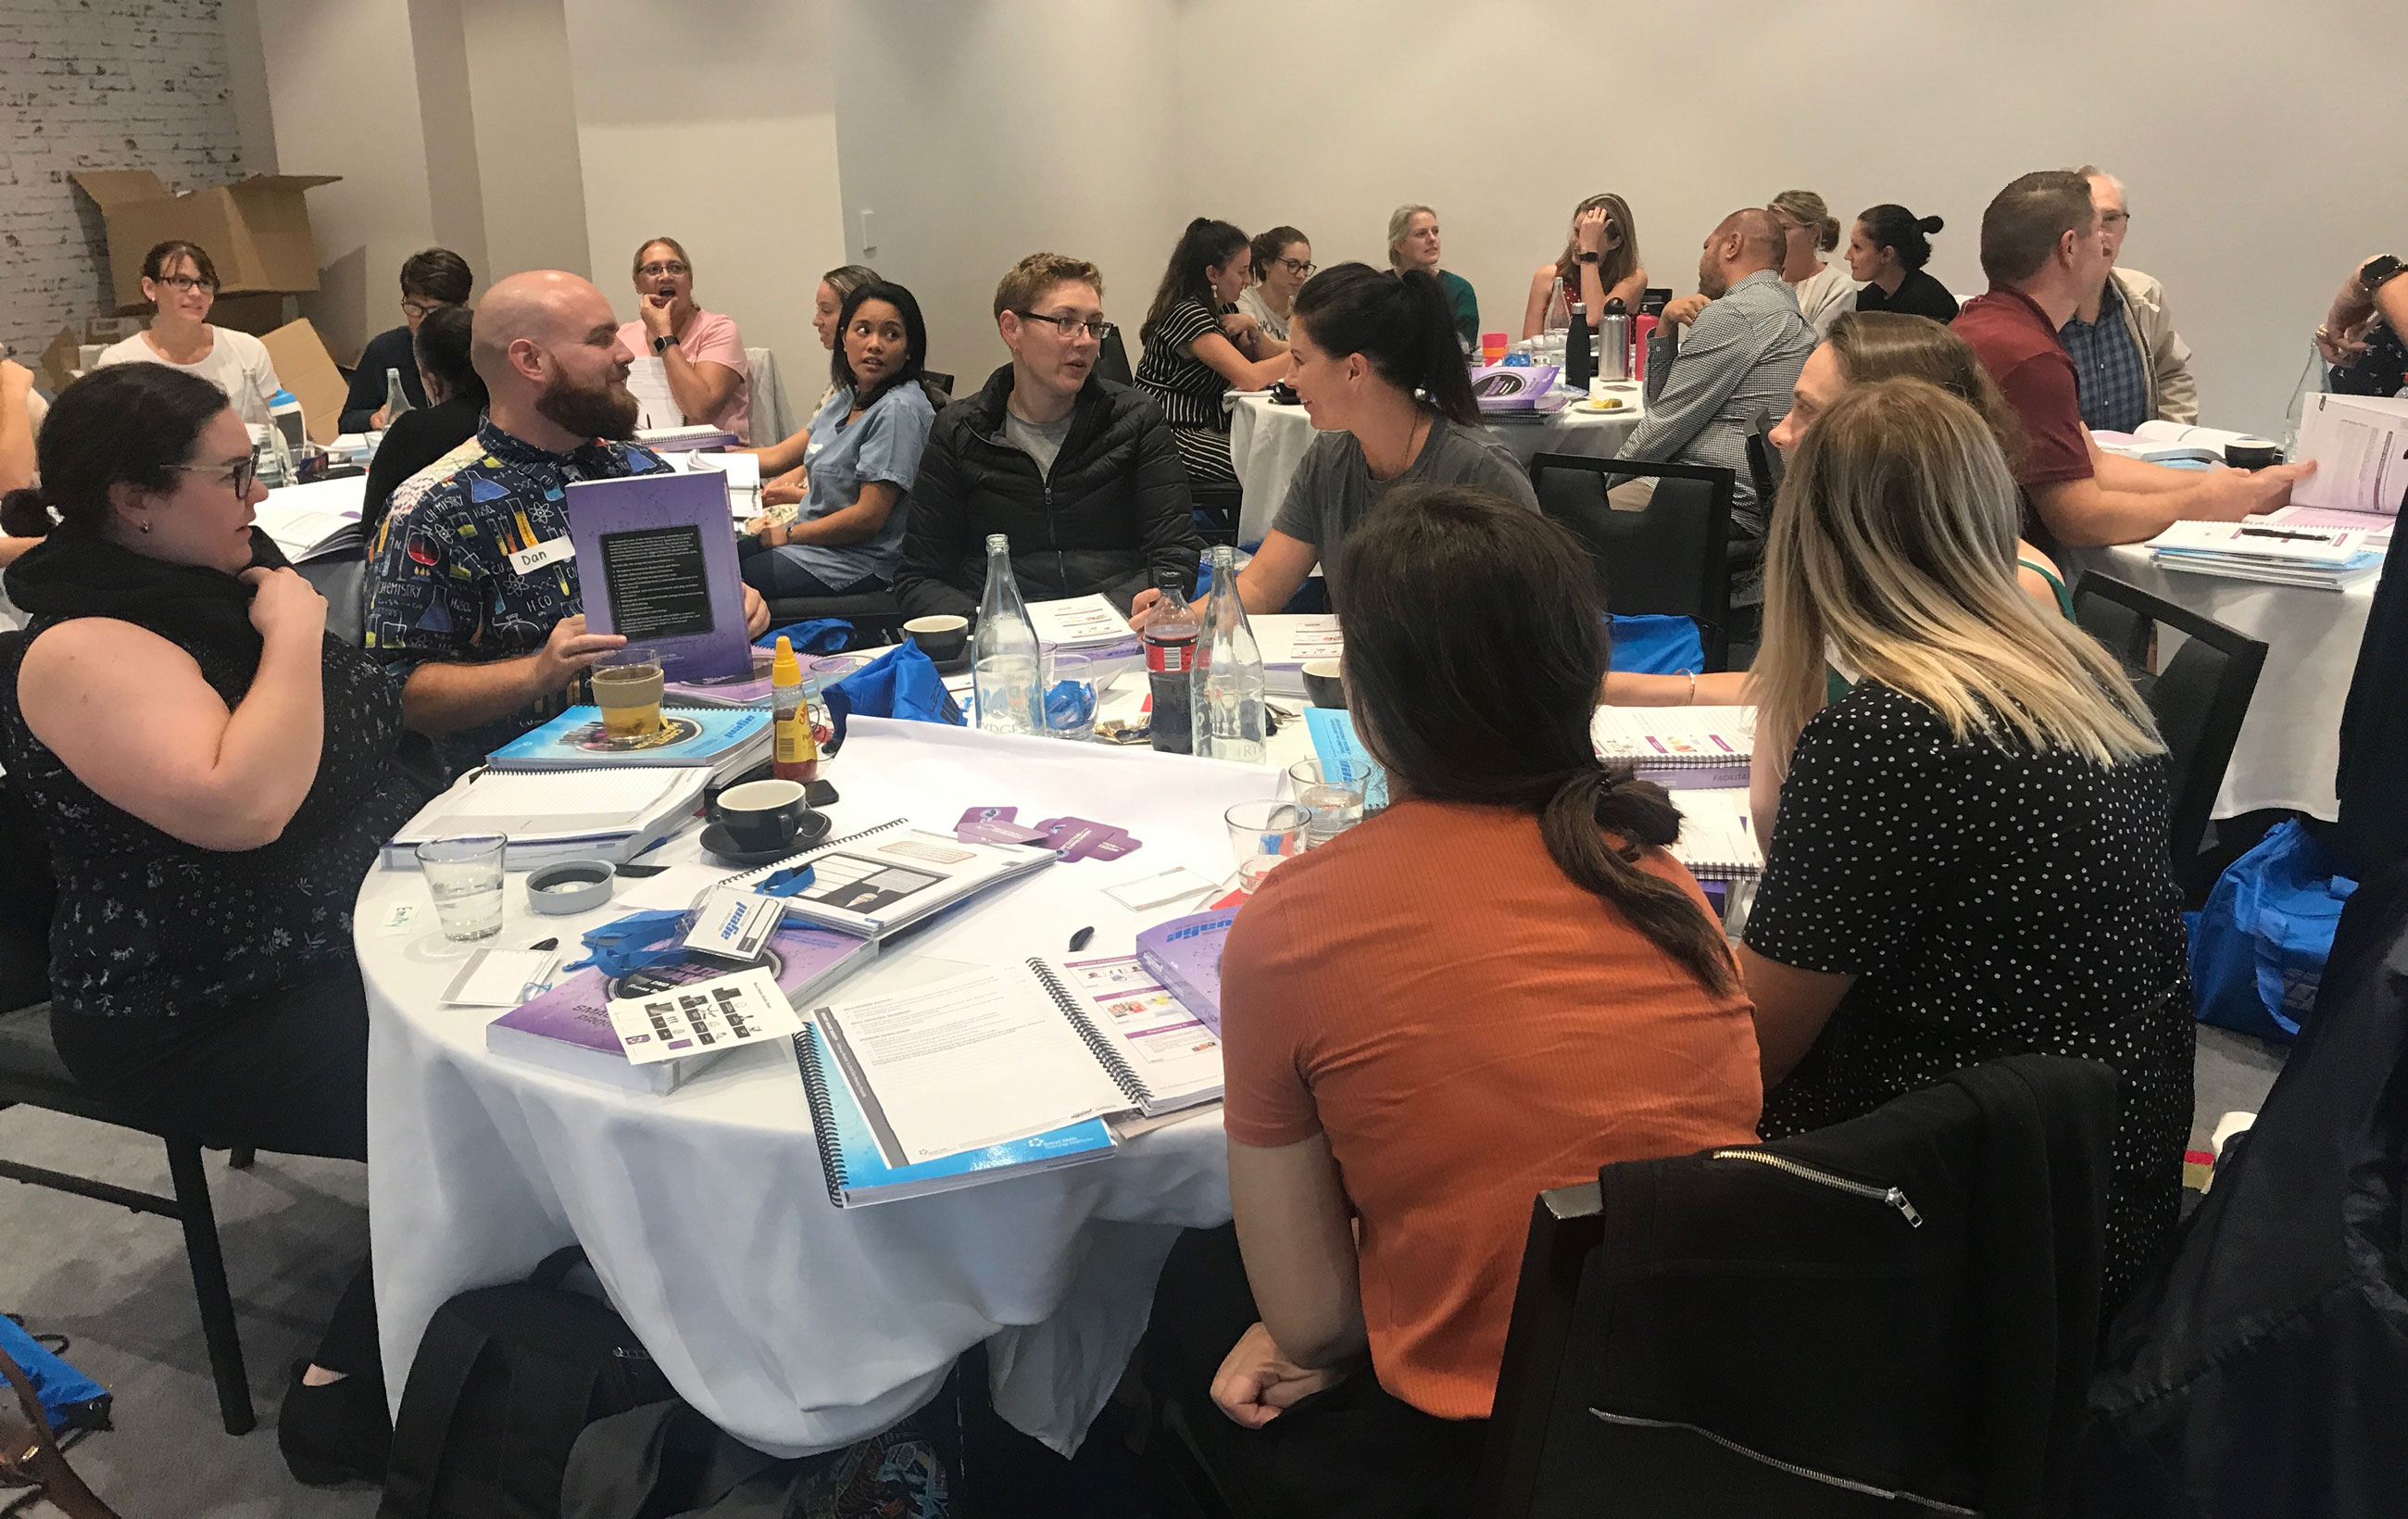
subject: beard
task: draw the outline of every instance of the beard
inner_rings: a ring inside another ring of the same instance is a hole
[[[578,385],[563,375],[545,390],[535,401],[536,411],[557,425],[579,436],[618,441],[633,439],[641,407],[622,380],[614,380],[591,387]]]

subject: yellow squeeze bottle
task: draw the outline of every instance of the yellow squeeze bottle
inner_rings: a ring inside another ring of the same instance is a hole
[[[808,783],[817,779],[820,753],[813,730],[804,674],[788,638],[781,636],[777,640],[771,669],[771,687],[773,716],[773,773],[776,778]]]

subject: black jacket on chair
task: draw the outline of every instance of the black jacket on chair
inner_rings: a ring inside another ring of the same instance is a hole
[[[1192,594],[1203,543],[1192,522],[1189,488],[1172,434],[1153,402],[1140,392],[1091,374],[1075,401],[1072,424],[1049,476],[1002,432],[1014,373],[1009,364],[993,373],[983,389],[947,407],[933,425],[911,493],[908,533],[892,590],[908,616],[975,613],[985,579],[984,539],[998,532],[1010,538],[1014,571],[1024,597],[1034,602],[1101,593],[1125,612],[1135,594],[1172,572]]]

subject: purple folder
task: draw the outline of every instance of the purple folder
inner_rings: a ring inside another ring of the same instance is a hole
[[[623,634],[634,645],[658,649],[667,681],[678,681],[750,674],[751,663],[737,547],[722,473],[670,473],[573,483],[567,486],[566,504],[589,632]]]
[[[1230,908],[1181,916],[1139,932],[1135,944],[1140,964],[1189,1011],[1219,1037],[1221,1023],[1220,1000],[1222,955],[1226,939],[1239,909]]]

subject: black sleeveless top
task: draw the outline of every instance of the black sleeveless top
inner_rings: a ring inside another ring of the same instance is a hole
[[[308,793],[277,840],[249,851],[214,851],[179,840],[97,796],[31,733],[18,703],[17,674],[25,648],[72,615],[110,615],[143,625],[183,649],[231,710],[246,695],[257,666],[261,642],[247,622],[248,589],[233,581],[235,595],[208,595],[211,616],[177,615],[197,599],[158,598],[159,617],[104,592],[92,612],[41,611],[0,661],[0,760],[9,785],[28,801],[51,848],[59,896],[50,936],[53,1007],[84,1015],[159,1017],[228,1011],[351,954],[353,898],[383,841],[415,811],[422,796],[393,762],[401,720],[397,691],[365,653],[328,636],[322,651],[323,740],[317,773]],[[106,571],[121,554],[147,576],[229,578],[217,571],[169,566],[87,538],[75,556]],[[54,577],[40,600],[51,608],[79,599]],[[22,566],[57,545],[47,541],[18,561]],[[9,590],[24,605],[20,577],[11,566]],[[59,555],[28,567],[57,571]]]

